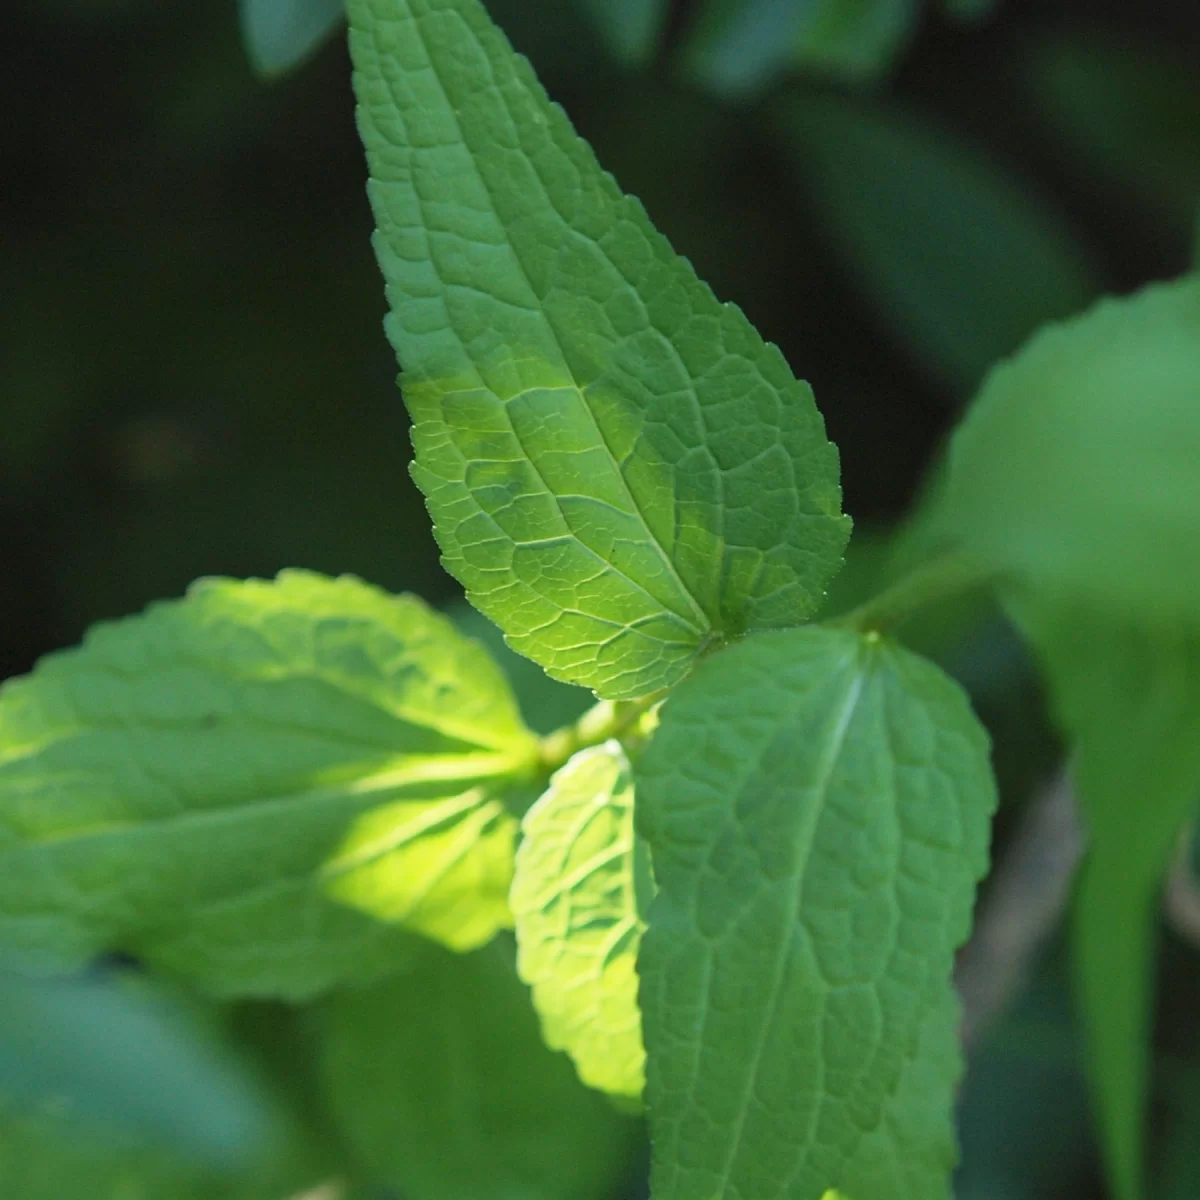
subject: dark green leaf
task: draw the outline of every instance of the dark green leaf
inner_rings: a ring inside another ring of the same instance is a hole
[[[970,393],[997,359],[1014,351],[1041,323],[1076,312],[1097,294],[1100,286],[1071,231],[1028,183],[1003,169],[979,149],[911,113],[868,109],[839,98],[812,94],[788,100],[777,108],[775,124],[801,187],[814,205],[817,220],[882,323],[914,358],[961,397]]]
[[[480,951],[459,957],[431,947],[416,970],[365,990],[343,990],[328,1001],[324,1014],[327,1074],[333,1108],[348,1140],[377,1182],[418,1200],[609,1200],[628,1170],[632,1123],[618,1115],[600,1094],[584,1089],[566,1056],[549,1051],[542,1042],[528,993],[516,976],[508,949],[498,942]]]

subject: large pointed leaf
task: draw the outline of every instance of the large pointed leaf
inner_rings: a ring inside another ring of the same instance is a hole
[[[911,1161],[918,1195],[936,1195],[945,1188],[947,1164],[926,1150],[945,1136],[952,1098],[947,1074],[914,1132],[898,1109],[900,1080],[916,1053],[944,1054],[936,1036],[919,1041],[928,1014],[944,1003],[954,949],[967,933],[976,882],[986,867],[989,816],[996,801],[985,736],[959,689],[933,665],[879,639],[819,627],[752,637],[706,660],[666,703],[660,727],[637,766],[638,824],[651,846],[658,888],[639,961],[656,1193],[660,1200],[699,1200],[732,1195],[812,1200],[859,1179],[858,1200],[895,1200],[884,1165],[852,1167],[865,1137],[883,1123],[894,1145],[873,1148],[874,1160]]]
[[[414,420],[415,478],[425,492],[447,568],[464,583],[473,602],[504,629],[511,644],[560,678],[585,685],[610,698],[633,698],[678,681],[703,649],[722,636],[795,623],[813,610],[839,561],[849,524],[840,514],[837,460],[807,386],[796,381],[776,348],[765,344],[737,309],[720,303],[653,229],[638,201],[622,195],[475,0],[351,0],[350,17],[360,129],[368,151],[377,248],[392,311],[386,326],[403,368],[402,386]]]
[[[633,1124],[579,1082],[567,1058],[545,1048],[527,992],[515,974],[508,947],[499,942],[467,956],[453,956],[431,947],[416,969],[370,988],[344,990],[330,999],[323,1013],[325,1068],[334,1116],[371,1178],[411,1200],[610,1200],[628,1171]]]
[[[509,922],[507,904],[516,822],[499,795],[528,771],[537,752],[504,682],[485,652],[414,598],[394,598],[354,580],[287,571],[275,583],[205,581],[182,600],[92,632],[82,648],[45,659],[33,675],[0,691],[0,939],[34,954],[80,958],[117,948],[172,967],[221,992],[304,994],[346,975],[368,974],[391,965],[410,929],[461,948],[479,944]]]
[[[1200,800],[1200,631],[1149,629],[1098,614],[1086,606],[1023,605],[1016,610],[1042,656],[1060,723],[1075,747],[1074,776],[1090,843],[1079,885],[1074,924],[1076,959],[1089,1062],[1110,1175],[1117,1200],[1135,1200],[1144,1195],[1143,1156],[1158,909],[1162,878],[1177,834]]]
[[[653,891],[648,852],[633,830],[633,787],[628,760],[619,743],[611,742],[579,752],[553,778],[549,788],[524,817],[511,898],[519,951],[518,970],[531,989],[547,1044],[570,1053],[584,1082],[615,1095],[639,1099],[644,1085],[644,1053],[637,997],[636,955],[644,925],[643,909]]]

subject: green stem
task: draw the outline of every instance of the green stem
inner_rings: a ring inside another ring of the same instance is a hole
[[[957,554],[949,554],[933,560],[916,569],[853,610],[826,623],[831,627],[849,629],[861,632],[888,632],[901,624],[917,611],[986,584],[993,579],[994,574],[981,568],[978,564]]]
[[[574,724],[563,727],[542,738],[540,742],[540,766],[547,775],[560,768],[579,750],[620,737],[631,729],[649,709],[665,696],[665,689],[633,701],[600,701],[580,717]]]

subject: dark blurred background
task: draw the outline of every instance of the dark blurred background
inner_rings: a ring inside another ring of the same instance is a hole
[[[133,612],[207,574],[270,575],[287,564],[343,572],[449,604],[458,593],[439,567],[425,512],[407,473],[406,419],[388,349],[343,38],[336,35],[294,70],[270,80],[255,74],[242,43],[235,0],[8,0],[0,9],[0,592],[0,677],[26,671],[43,652],[76,641],[90,622]],[[989,365],[1044,321],[1076,311],[1095,297],[1189,269],[1200,175],[1200,7],[1175,0],[844,5],[879,17],[782,52],[771,5],[675,2],[658,48],[638,62],[623,47],[616,0],[493,0],[488,6],[619,180],[722,298],[736,301],[812,385],[842,455],[846,506],[860,527],[845,594],[874,576],[876,553],[915,498],[943,439]],[[1081,1089],[1061,955],[1054,940],[1016,1006],[979,1046],[964,1099],[963,1200],[1082,1200],[1101,1196]],[[970,688],[993,731],[1004,795],[999,854],[1058,757],[1030,667],[1003,621],[976,613],[919,634]],[[1193,1032],[1200,990],[1192,951],[1167,934],[1155,1114],[1161,1197],[1200,1197],[1200,1086]]]

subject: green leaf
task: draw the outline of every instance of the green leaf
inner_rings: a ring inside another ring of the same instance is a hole
[[[951,442],[947,473],[932,520],[940,535],[1022,586],[1165,624],[1200,619],[1200,556],[1196,552],[1196,531],[1200,524],[1200,405],[1200,280],[1189,278],[1151,287],[1126,299],[1103,301],[1078,319],[1041,331],[1016,357],[994,370]]]
[[[4,686],[0,703],[0,940],[33,954],[80,960],[110,948],[133,953],[225,994],[309,994],[341,978],[391,969],[414,931],[463,949],[482,943],[510,921],[507,905],[516,823],[501,799],[535,762],[536,743],[520,722],[511,693],[486,652],[413,597],[391,597],[356,580],[288,571],[275,582],[204,580],[182,601],[154,606],[145,615],[93,630],[82,648],[45,659],[31,677]]]
[[[916,0],[710,0],[699,15],[684,54],[689,72],[713,91],[729,97],[746,98],[774,83],[778,76],[798,66],[854,82],[865,81],[885,73],[897,59],[913,33],[918,7]]]
[[[653,57],[662,33],[668,9],[668,0],[582,0],[583,6],[603,36],[615,56],[621,61],[631,65],[645,64]]]
[[[629,1171],[630,1136],[636,1127],[578,1081],[568,1059],[543,1045],[527,992],[515,975],[508,950],[499,942],[471,955],[454,956],[432,947],[414,971],[363,990],[346,989],[332,996],[324,1009],[325,1063],[331,1104],[350,1144],[380,1185],[394,1189],[410,1200],[608,1200]]]
[[[1014,351],[1043,322],[1068,316],[1095,298],[1100,286],[1071,230],[1026,182],[1007,172],[975,146],[908,112],[866,108],[835,97],[810,94],[780,104],[774,124],[801,186],[815,208],[815,218],[885,329],[940,382],[961,395],[972,392],[994,361]]]
[[[1117,1200],[1135,1200],[1143,1195],[1144,1117],[1161,883],[1174,841],[1200,798],[1200,630],[1149,629],[1077,606],[1023,602],[1015,612],[1040,653],[1059,722],[1074,747],[1074,779],[1089,838],[1088,852],[1079,883],[1074,922],[1075,957],[1090,1071],[1112,1185]]]
[[[5,1104],[27,1111],[49,1105],[64,1119],[142,1136],[196,1158],[223,1165],[245,1165],[261,1150],[268,1131],[265,1101],[251,1076],[162,997],[104,977],[36,981],[7,969],[0,974],[0,1092]]]
[[[796,381],[776,348],[764,343],[736,307],[721,305],[653,228],[638,201],[622,195],[475,0],[353,0],[350,11],[360,129],[367,148],[379,254],[391,306],[387,329],[405,371],[401,381],[414,422],[415,478],[425,493],[447,569],[463,582],[473,603],[504,629],[511,645],[559,677],[614,699],[638,697],[680,680],[702,650],[724,636],[795,623],[814,609],[840,560],[849,524],[840,514],[837,460],[807,386]]]
[[[619,743],[612,741],[577,753],[552,779],[549,789],[524,816],[511,898],[519,950],[518,972],[531,988],[547,1045],[571,1054],[583,1082],[614,1095],[640,1100],[644,1083],[644,1053],[637,996],[636,956],[644,927],[644,908],[654,890],[647,850],[633,829],[634,794],[628,759]]]
[[[659,729],[637,765],[638,825],[651,848],[658,887],[639,963],[648,1070],[646,1099],[655,1154],[652,1180],[658,1200],[705,1200],[726,1194],[812,1200],[854,1181],[857,1154],[864,1190],[852,1200],[894,1200],[883,1163],[909,1162],[917,1195],[935,1195],[945,1187],[946,1165],[924,1147],[944,1143],[952,1096],[945,1080],[921,1112],[900,1113],[900,1082],[931,1010],[942,1011],[954,951],[967,934],[976,882],[986,868],[989,817],[996,803],[986,737],[959,688],[931,664],[874,636],[811,627],[750,638],[710,658],[667,700]],[[883,1122],[882,1142],[864,1152],[862,1139]],[[921,1051],[940,1061],[944,1051],[934,1037]],[[947,1074],[933,1061],[921,1070],[930,1078]]]
[[[969,25],[983,22],[994,16],[999,6],[998,0],[941,0],[940,6],[944,15],[951,20]]]
[[[1133,30],[1122,30],[1119,36],[1044,36],[1030,46],[1027,61],[1027,77],[1033,101],[1031,109],[1049,125],[1065,153],[1082,167],[1093,185],[1129,194],[1183,236],[1189,228],[1200,192],[1200,107],[1190,58],[1137,38]]]
[[[331,35],[344,14],[343,0],[238,0],[243,42],[248,56],[257,71],[266,77],[281,74],[301,64]]]

